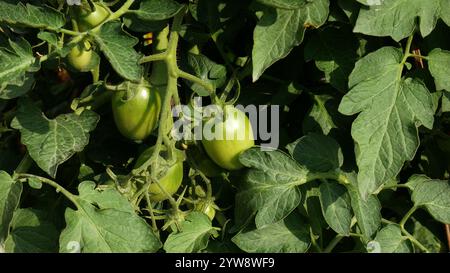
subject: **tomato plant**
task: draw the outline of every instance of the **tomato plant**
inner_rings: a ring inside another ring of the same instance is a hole
[[[68,62],[73,69],[80,71],[88,71],[91,66],[93,66],[91,64],[93,56],[93,52],[91,44],[87,41],[80,45],[77,45],[71,49],[67,57]]]
[[[172,165],[168,167],[163,176],[158,178],[158,183],[153,183],[148,187],[148,191],[150,194],[150,200],[154,202],[159,202],[165,200],[169,198],[168,194],[171,196],[176,193],[180,186],[182,182],[183,178],[183,161],[177,161]],[[142,166],[147,160],[149,160],[153,153],[154,149],[155,148],[151,147],[143,151],[136,161],[134,168],[138,168]]]
[[[243,112],[227,104],[224,109],[223,117],[221,121],[217,123],[214,118],[206,122],[204,126],[211,126],[213,135],[217,133],[212,140],[208,140],[205,136],[202,140],[202,143],[207,153],[216,164],[228,170],[237,170],[242,168],[243,166],[239,161],[239,155],[246,150],[254,146],[254,139],[251,125],[249,120]],[[213,126],[209,124],[213,122]]]
[[[202,200],[195,204],[194,209],[195,211],[199,211],[207,215],[210,220],[213,220],[215,216],[216,212],[216,209],[214,203],[210,200]]]
[[[427,253],[448,252],[450,215],[450,71],[450,1],[362,0],[102,0],[70,0],[16,1],[0,0],[0,252],[182,252],[321,253],[342,252]]]
[[[115,122],[118,129],[124,136],[132,140],[142,140],[149,136],[157,124],[160,108],[160,96],[157,90],[144,84],[126,84],[127,89],[118,91],[113,94],[111,99],[112,105],[112,110]]]
[[[76,11],[76,18],[78,25],[79,30],[82,31],[86,31],[91,29],[97,26],[106,20],[110,13],[109,13],[108,9],[103,6],[95,2],[93,6],[95,10],[91,10],[90,7],[86,8],[78,8]]]

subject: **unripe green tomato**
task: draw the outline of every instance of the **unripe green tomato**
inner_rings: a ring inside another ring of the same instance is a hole
[[[182,182],[183,178],[183,162],[179,161],[170,167],[167,171],[164,176],[159,179],[159,183],[165,190],[168,194],[172,195],[176,193],[180,186]],[[168,199],[168,198],[156,183],[152,183],[149,187],[150,200],[154,202],[159,202]],[[150,147],[141,154],[136,161],[134,168],[138,168],[148,160],[152,155],[154,147]]]
[[[127,91],[115,91],[112,97],[112,109],[115,122],[118,129],[122,135],[132,140],[142,140],[148,137],[156,126],[158,119],[161,106],[161,101],[159,93],[153,88],[143,85],[135,85],[132,87],[134,90],[134,96],[127,98]]]
[[[224,120],[212,126],[207,124],[214,122],[214,118],[212,118],[206,122],[204,126],[212,127],[214,131],[222,132],[220,134],[221,139],[217,139],[207,140],[203,135],[202,143],[206,152],[215,163],[221,167],[228,170],[240,170],[243,166],[239,161],[239,155],[246,150],[254,146],[253,131],[249,120],[245,113],[237,109],[231,105],[226,105],[224,111]],[[231,138],[226,137],[231,135]]]
[[[84,41],[84,43],[83,44],[79,44],[72,48],[68,55],[67,56],[68,63],[69,63],[71,67],[78,71],[86,71],[89,67],[92,60],[93,55],[93,51],[91,45],[89,41]]]
[[[77,15],[77,20],[79,31],[86,31],[93,28],[97,26],[107,19],[109,15],[109,11],[104,7],[103,6],[96,3],[94,3],[95,9],[96,10],[92,12],[85,10],[81,10]]]
[[[214,219],[216,211],[215,212],[214,204],[212,201],[202,200],[200,201],[194,205],[194,210],[197,211],[205,213],[211,221]]]

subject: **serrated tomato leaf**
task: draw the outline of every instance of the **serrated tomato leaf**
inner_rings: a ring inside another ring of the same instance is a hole
[[[417,207],[423,207],[437,220],[444,223],[450,224],[450,183],[447,181],[429,178],[423,175],[414,175],[409,179],[407,184],[412,191],[412,200]]]
[[[450,51],[439,49],[435,49],[429,53],[428,58],[429,70],[433,77],[434,77],[437,90],[445,90],[450,92]]]
[[[253,81],[258,80],[265,70],[275,62],[287,56],[293,48],[302,42],[306,28],[310,27],[317,28],[324,24],[327,18],[329,10],[329,0],[316,0],[312,1],[308,1],[308,3],[299,8],[290,10],[286,9],[264,9],[262,17],[259,20],[254,30],[253,36],[254,42],[252,53],[253,73]]]
[[[350,197],[345,187],[333,181],[325,181],[319,186],[320,194],[320,199],[323,215],[326,221],[333,230],[339,234],[346,236],[348,236],[350,232],[351,222],[353,214],[352,211]]]
[[[368,246],[371,246],[371,249],[368,249],[369,252],[376,253],[409,253],[413,252],[413,249],[411,243],[407,238],[402,235],[400,227],[398,225],[390,224],[381,229],[377,234],[374,240],[368,243]]]
[[[66,20],[63,14],[55,9],[47,6],[39,6],[28,4],[24,4],[20,2],[16,5],[2,1],[0,3],[0,21],[2,21],[11,24],[15,24],[24,25],[35,28],[47,28],[56,29],[60,28],[66,24]]]
[[[243,227],[256,214],[255,222],[257,228],[280,221],[288,215],[299,205],[301,193],[297,186],[305,183],[307,178],[307,169],[300,165],[294,160],[285,154],[279,151],[272,151],[264,152],[256,148],[252,148],[240,155],[240,159],[241,163],[250,168],[244,179],[240,184],[236,195],[235,218],[237,227]]]
[[[57,252],[58,248],[58,240],[59,232],[55,226],[47,216],[46,212],[28,208],[26,209],[19,209],[14,214],[11,225],[11,232],[6,241],[5,242],[5,250],[9,253],[42,253]]]
[[[309,225],[301,219],[299,213],[293,213],[279,222],[268,225],[260,229],[247,230],[239,233],[232,238],[232,240],[238,247],[247,252],[252,253],[302,253],[307,251],[310,245],[311,241],[309,233]]]
[[[39,70],[40,66],[36,61],[36,59],[33,55],[31,45],[24,39],[22,38],[16,41],[9,41],[9,48],[0,48],[0,66],[2,69],[0,72],[0,99],[12,99],[21,96],[30,90],[34,82],[34,78],[32,72]]]
[[[161,247],[161,243],[147,223],[135,213],[125,197],[120,194],[116,189],[111,188],[101,191],[95,188],[95,183],[90,181],[84,181],[79,186],[79,195],[75,197],[78,204],[76,211],[68,207],[65,212],[66,226],[60,236],[60,252],[71,252],[76,251],[85,253],[100,252],[110,253],[113,252],[155,252]]]
[[[131,81],[138,82],[140,81],[143,74],[143,67],[139,65],[139,61],[142,55],[133,48],[137,43],[138,39],[130,35],[123,30],[120,22],[113,21],[105,24],[101,27],[99,33],[91,33],[95,39],[101,50],[109,61],[116,72],[122,77]]]
[[[73,113],[60,115],[54,119],[48,119],[31,100],[25,98],[20,100],[18,111],[10,126],[21,131],[21,140],[27,147],[29,154],[38,165],[42,169],[51,176],[55,178],[58,166],[64,162],[77,152],[82,151],[89,141],[89,132],[95,128],[99,118],[97,114],[88,110],[79,115]]]
[[[185,221],[181,225],[181,231],[177,233],[171,233],[167,239],[164,245],[164,250],[169,253],[185,253],[189,252],[193,253],[198,252],[206,248],[208,244],[209,238],[213,235],[217,235],[217,231],[213,228],[210,219],[204,213],[198,212],[192,212],[187,216]]]
[[[383,183],[397,175],[406,160],[411,160],[414,156],[419,144],[417,127],[421,125],[431,129],[434,122],[433,102],[430,94],[424,83],[415,78],[408,78],[402,77],[403,66],[402,62],[403,56],[401,50],[391,47],[383,47],[358,61],[349,79],[349,85],[351,89],[343,98],[339,107],[340,112],[347,115],[359,114],[352,126],[352,134],[357,146],[356,158],[359,170],[358,176],[359,190],[364,198],[369,194],[375,192]]]
[[[438,19],[442,19],[446,24],[450,26],[450,1],[446,0],[429,0],[425,1],[421,0],[372,0],[373,5],[361,9],[355,26],[354,31],[374,36],[390,36],[397,41],[412,35],[417,26],[424,38],[432,32],[436,25]]]
[[[171,0],[142,0],[138,10],[131,10],[128,12],[136,14],[138,18],[142,20],[155,21],[163,20],[168,19],[176,15],[180,11],[183,6],[175,1]]]
[[[292,156],[297,162],[306,167],[309,171],[316,172],[327,172],[341,167],[343,163],[343,157],[341,149],[338,144],[333,138],[315,133],[311,133],[290,144],[286,147]]]
[[[9,174],[3,171],[0,171],[0,242],[5,240],[9,232],[10,223],[14,212],[18,206],[23,187],[21,182],[17,182],[13,180]]]

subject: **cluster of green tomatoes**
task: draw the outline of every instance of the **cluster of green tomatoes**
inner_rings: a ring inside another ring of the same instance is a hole
[[[250,122],[246,115],[232,105],[224,105],[224,118],[219,122],[214,124],[215,130],[220,130],[226,135],[236,136],[236,138],[201,140],[201,150],[205,151],[208,156],[195,156],[194,160],[197,168],[207,176],[212,177],[220,175],[224,170],[235,171],[243,167],[238,159],[240,154],[254,145],[253,133]],[[141,141],[147,138],[157,126],[160,118],[162,93],[148,83],[128,83],[128,90],[114,91],[112,98],[112,110],[115,123],[120,133],[125,137],[134,141]],[[160,202],[169,198],[168,195],[174,195],[181,186],[183,178],[183,158],[168,168],[164,175],[158,179],[158,184],[154,183],[150,184],[148,191],[152,202]],[[107,7],[99,3],[94,3],[93,10],[77,6],[76,15],[76,27],[78,31],[86,31],[94,28],[106,20],[111,13]],[[95,51],[93,42],[87,39],[73,47],[67,57],[68,64],[77,71],[89,71],[92,66],[93,56]],[[197,202],[194,209],[205,213],[211,220],[215,217],[215,205],[213,201],[205,199],[205,202]],[[154,147],[150,147],[141,154],[136,161],[134,168],[138,168],[152,157]],[[245,129],[245,139],[237,139],[237,136]]]

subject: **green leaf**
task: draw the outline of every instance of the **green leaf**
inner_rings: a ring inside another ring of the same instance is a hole
[[[257,0],[257,2],[271,7],[283,9],[297,9],[302,7],[311,1],[305,0]]]
[[[10,223],[14,212],[17,208],[19,203],[23,187],[21,182],[16,182],[11,178],[9,174],[3,171],[0,171],[0,244],[6,238],[9,232]]]
[[[40,31],[37,35],[38,38],[44,41],[49,43],[51,45],[55,47],[59,47],[58,42],[58,36],[55,34],[50,32],[44,31]]]
[[[54,119],[49,119],[28,99],[21,99],[19,105],[18,111],[11,125],[14,129],[19,129],[21,133],[21,141],[26,145],[30,155],[40,168],[47,172],[50,176],[55,177],[58,166],[64,162],[77,152],[82,151],[89,141],[89,132],[95,128],[99,119],[98,115],[93,112],[88,110],[79,115],[73,113],[60,115]]]
[[[253,36],[254,42],[252,53],[253,71],[253,81],[257,80],[267,68],[277,61],[286,57],[293,48],[302,42],[306,28],[310,27],[317,28],[324,24],[327,18],[329,2],[328,0],[314,0],[309,2],[300,8],[292,10],[280,9],[265,9],[262,16],[255,27]]]
[[[305,189],[304,197],[305,195],[305,201],[303,204],[304,208],[305,208],[309,223],[311,227],[311,232],[315,235],[321,237],[324,228],[329,227],[325,220],[322,213],[322,207],[320,203],[320,191],[318,181],[314,181],[307,184],[300,188]]]
[[[352,173],[347,175],[351,183],[346,185],[348,191],[351,199],[351,205],[357,221],[358,226],[365,238],[363,239],[367,240],[370,239],[374,235],[381,225],[381,205],[376,195],[369,195],[365,201],[359,194],[358,185],[355,174]]]
[[[425,225],[413,218],[414,222],[414,229],[412,233],[413,237],[415,238],[431,252],[434,253],[444,252],[446,248],[446,244],[438,238],[438,236]]]
[[[235,214],[236,226],[240,227],[244,225],[256,214],[255,222],[257,228],[261,228],[265,226],[279,221],[283,219],[288,215],[300,204],[301,194],[297,186],[305,183],[308,171],[288,156],[279,151],[271,151],[265,152],[261,151],[257,148],[253,148],[246,151],[240,155],[240,162],[246,166],[251,168],[245,176],[244,181],[240,182],[240,186],[235,201]]]
[[[321,133],[325,135],[330,134],[331,130],[338,127],[334,120],[340,114],[337,110],[338,108],[338,104],[332,96],[328,95],[313,95],[314,100],[313,105],[303,123],[303,133],[314,132]]]
[[[138,39],[130,35],[123,30],[120,22],[113,21],[115,22],[109,22],[103,25],[98,33],[91,33],[94,37],[101,50],[107,58],[116,72],[125,79],[136,82],[140,81],[143,74],[143,67],[138,63],[142,56],[142,55],[133,48],[137,43]]]
[[[5,251],[11,253],[42,253],[57,252],[58,248],[58,238],[59,234],[55,226],[46,215],[45,212],[32,209],[20,209],[15,212],[11,225],[12,230],[5,243]]]
[[[446,24],[450,26],[450,2],[447,0],[429,0],[425,1],[421,0],[380,0],[378,1],[371,1],[374,5],[361,9],[355,26],[354,31],[374,36],[391,36],[394,40],[398,41],[411,35],[419,24],[420,33],[425,37],[430,34],[435,27],[438,19],[441,18]],[[370,2],[367,0],[364,2]]]
[[[318,69],[325,73],[325,79],[334,87],[341,91],[346,91],[348,88],[347,84],[349,76],[354,66],[357,57],[358,41],[351,31],[347,28],[327,27],[316,32],[308,41],[305,46],[305,60],[313,59]]]
[[[210,220],[204,213],[198,212],[192,212],[187,216],[185,221],[181,225],[181,232],[175,233],[171,233],[164,244],[164,250],[169,253],[187,253],[198,252],[206,248],[208,243],[209,238],[213,235],[217,235],[217,231],[213,228]]]
[[[159,21],[149,21],[138,18],[136,14],[130,13],[126,13],[122,18],[123,21],[125,26],[129,29],[134,32],[141,32],[145,33],[152,32],[158,32],[162,30],[163,28],[167,26],[168,22],[167,20]]]
[[[402,236],[400,226],[391,224],[386,226],[379,231],[376,236],[374,240],[368,243],[368,252],[379,253],[409,253],[413,252],[412,245],[406,237]],[[371,249],[369,249],[370,245]]]
[[[116,189],[109,188],[99,192],[95,187],[95,183],[90,181],[84,181],[79,186],[79,196],[75,196],[78,204],[77,211],[67,207],[65,214],[66,226],[60,236],[60,252],[81,252],[85,253],[100,252],[112,253],[119,252],[155,252],[161,247],[161,243],[152,231],[150,226],[134,212],[132,207],[125,197],[120,194]]]
[[[352,115],[360,113],[352,125],[352,135],[357,145],[356,156],[359,171],[358,175],[359,189],[364,198],[369,194],[374,192],[385,182],[396,176],[402,167],[404,162],[413,158],[418,147],[419,143],[417,127],[421,125],[431,129],[434,121],[433,103],[431,96],[424,83],[416,79],[400,77],[403,70],[402,59],[402,52],[398,49],[390,47],[384,47],[374,52],[369,54],[357,62],[355,68],[349,78],[349,85],[351,89],[343,98],[338,110],[345,115]]]
[[[442,99],[442,104],[441,109],[442,107],[442,112],[450,112],[450,93],[446,92],[444,94],[443,92]]]
[[[168,19],[176,15],[184,6],[172,0],[145,0],[142,1],[138,10],[130,10],[130,12],[136,14],[139,19],[152,21],[156,21]]]
[[[409,186],[412,191],[412,200],[416,207],[425,207],[428,212],[437,220],[446,224],[450,224],[450,183],[447,181],[429,178],[423,175],[413,175],[408,181],[407,185]]]
[[[46,6],[36,6],[28,4],[19,3],[16,5],[0,1],[0,21],[2,21],[11,24],[17,24],[24,25],[29,27],[38,28],[47,28],[58,29],[64,26],[66,22],[64,15],[58,11],[50,7]]]
[[[450,51],[443,50],[439,49],[435,49],[429,53],[428,58],[429,69],[431,73],[435,80],[437,90],[445,90],[450,92]]]
[[[188,53],[185,59],[186,62],[183,68],[188,72],[211,84],[216,88],[220,87],[225,83],[226,79],[226,68],[222,65],[216,63],[212,61],[204,55],[200,55]],[[186,80],[186,82],[194,92],[201,96],[207,96],[211,93],[203,87],[195,83]]]
[[[234,254],[243,252],[228,238],[224,240],[210,240],[206,249],[203,250],[202,253],[234,253]]]
[[[32,178],[28,178],[27,181],[28,185],[32,188],[37,189],[41,189],[42,187],[42,183],[38,178],[30,177]]]
[[[322,208],[323,215],[326,221],[334,231],[341,235],[349,236],[352,217],[351,204],[350,197],[345,187],[335,182],[323,181],[319,188],[320,190],[320,200]]]
[[[232,240],[240,249],[250,253],[302,253],[307,251],[311,242],[308,224],[301,220],[299,213],[292,213],[286,218],[276,223],[273,223],[262,228],[242,232],[233,237]]]
[[[289,144],[287,148],[290,153],[295,160],[305,167],[311,172],[325,172],[339,168],[343,162],[343,155],[338,143],[333,138],[314,133],[311,133],[302,137],[293,143]]]
[[[25,39],[21,38],[15,42],[10,40],[9,43],[10,48],[0,48],[0,65],[1,69],[0,74],[0,99],[12,99],[21,96],[30,90],[34,82],[34,78],[30,72],[34,72],[39,70],[39,64],[36,64],[36,60],[33,55],[32,49],[29,43]]]

